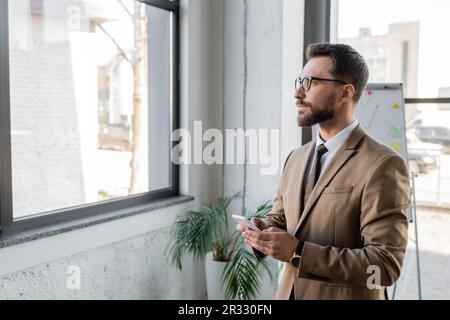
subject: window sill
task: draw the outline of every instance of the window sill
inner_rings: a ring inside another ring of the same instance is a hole
[[[189,196],[175,196],[168,198],[155,201],[148,204],[138,206],[106,213],[100,214],[94,216],[77,219],[67,222],[56,224],[46,227],[41,227],[33,229],[27,231],[1,234],[0,237],[0,248],[4,248],[31,241],[49,237],[76,230],[96,225],[103,223],[125,218],[140,214],[165,208],[193,201],[195,197]]]

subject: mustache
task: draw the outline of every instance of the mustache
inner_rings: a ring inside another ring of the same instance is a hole
[[[296,106],[300,106],[301,105],[309,107],[311,107],[310,103],[308,103],[301,99],[297,99],[296,102]]]

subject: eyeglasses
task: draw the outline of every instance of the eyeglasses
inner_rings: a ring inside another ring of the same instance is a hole
[[[295,81],[295,89],[297,92],[300,88],[300,87],[305,91],[303,92],[307,92],[310,90],[312,83],[313,80],[329,81],[336,82],[340,83],[344,85],[347,85],[348,83],[342,80],[332,79],[328,79],[316,77],[306,77],[302,79],[303,78],[298,77]]]

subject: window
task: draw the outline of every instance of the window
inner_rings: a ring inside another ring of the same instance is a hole
[[[450,281],[435,281],[432,275],[444,274],[447,269],[439,267],[440,263],[447,263],[450,257],[444,243],[449,242],[448,231],[450,224],[447,218],[450,206],[450,88],[450,78],[447,73],[450,68],[450,61],[447,56],[450,48],[447,31],[450,27],[450,21],[447,16],[450,9],[450,2],[445,0],[426,1],[414,0],[399,0],[395,1],[383,0],[374,1],[366,0],[335,0],[331,2],[334,9],[334,25],[330,31],[334,38],[330,41],[349,44],[354,47],[366,58],[370,71],[370,83],[402,83],[406,100],[406,134],[408,138],[408,156],[410,170],[415,172],[415,200],[420,229],[418,230],[422,272],[423,297],[427,299],[446,299],[450,293]],[[416,284],[414,278],[414,255],[408,247],[407,258],[404,263],[403,282],[400,282],[397,297],[409,299],[419,297],[422,291],[416,291]],[[418,239],[413,233],[410,237],[410,246]],[[434,288],[443,288],[437,292]]]
[[[359,0],[333,0],[335,20],[334,29],[329,33],[336,35],[331,41],[349,44],[357,49],[365,58],[370,70],[369,82],[386,83],[402,83],[406,100],[406,118],[409,136],[415,135],[427,148],[436,149],[441,144],[442,153],[434,171],[420,169],[418,188],[428,186],[433,179],[435,185],[442,186],[450,184],[450,176],[445,169],[450,162],[448,151],[450,136],[450,128],[448,122],[450,118],[450,79],[447,74],[450,67],[450,61],[446,55],[450,47],[445,30],[450,29],[450,23],[446,14],[450,9],[450,2],[441,0],[426,2],[418,0],[379,1]],[[438,188],[440,195],[435,194],[435,206],[450,205],[449,201],[442,202],[445,198],[450,199],[444,188]],[[421,183],[425,175],[429,176],[429,182]],[[428,188],[422,194],[437,192]],[[429,194],[426,198],[428,204],[433,195]],[[414,162],[411,167],[417,167]]]
[[[54,220],[81,217],[147,203],[152,200],[179,194],[177,168],[171,160],[171,132],[178,128],[178,1],[152,0],[143,1],[127,0],[17,0],[0,2],[0,11],[1,129],[1,229],[23,225],[47,224]]]
[[[447,13],[450,9],[450,2],[443,0],[430,1],[410,0],[400,0],[396,1],[382,0],[376,1],[338,0],[337,5],[337,32],[330,32],[337,37],[331,41],[349,44],[357,48],[368,61],[385,60],[386,64],[382,71],[383,82],[397,83],[407,79],[404,89],[406,98],[420,97],[426,98],[439,96],[441,90],[450,86],[450,79],[445,71],[450,69],[450,63],[446,54],[450,47],[450,43],[446,40],[445,33],[450,27],[450,22],[447,18]],[[377,76],[378,68],[370,73],[372,77]],[[372,78],[368,81],[373,82]]]

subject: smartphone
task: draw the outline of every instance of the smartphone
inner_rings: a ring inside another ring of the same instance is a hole
[[[232,215],[235,221],[248,227],[251,229],[258,231],[261,231],[256,225],[245,217],[244,216],[236,215]]]

